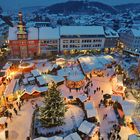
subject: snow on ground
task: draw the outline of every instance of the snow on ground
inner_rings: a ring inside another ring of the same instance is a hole
[[[93,78],[92,76],[93,87],[90,87],[90,91],[89,95],[91,96],[90,100],[93,102],[95,107],[96,107],[97,113],[98,114],[97,117],[100,122],[101,126],[100,131],[101,129],[101,134],[104,138],[104,140],[107,140],[107,132],[109,132],[112,127],[113,124],[108,121],[110,120],[106,119],[103,120],[104,113],[105,114],[107,114],[111,112],[113,116],[115,115],[113,109],[110,107],[106,107],[108,108],[103,107],[99,108],[98,106],[100,101],[103,97],[101,91],[96,92],[96,94],[94,94],[94,89],[95,91],[97,87],[100,87],[103,92],[106,93],[112,94],[112,84],[109,80],[109,77],[106,76],[102,77],[98,77],[94,76]],[[8,121],[9,123],[8,127],[10,140],[25,140],[27,136],[29,136],[31,126],[32,114],[34,110],[29,100],[28,102],[24,104],[19,112],[19,115],[16,116],[13,111],[13,117],[12,121]],[[74,127],[78,127],[82,121],[84,116],[83,110],[78,107],[74,106],[70,106],[70,107],[67,113],[66,114],[66,118],[68,119],[64,120],[68,123],[61,128],[67,132],[63,135],[65,135],[68,131]],[[61,91],[63,96],[65,97],[72,96],[75,98],[79,95],[84,93],[84,87],[79,91],[77,91],[73,89],[72,90],[70,93],[69,89],[65,86],[65,82],[63,85],[59,86],[60,91]],[[120,134],[122,138],[122,140],[126,140],[128,139],[128,135],[132,134],[131,130],[127,127],[122,127]],[[43,65],[44,61],[42,62],[38,62],[37,66],[38,68],[42,66]],[[112,71],[110,70],[106,72],[105,71],[105,76],[107,73],[111,73],[109,74],[112,75]],[[35,100],[41,104],[42,104],[40,98],[36,99]],[[93,140],[97,140],[97,138],[96,136],[91,139]],[[45,66],[49,66],[49,63],[46,62]],[[38,64],[41,63],[43,63],[42,64]],[[51,131],[51,129],[48,130]]]
[[[60,130],[63,132],[65,132],[60,136],[64,136],[63,137],[73,132],[73,130],[77,129],[80,125],[83,120],[85,115],[83,111],[80,107],[73,105],[68,105],[68,110],[65,114],[65,121],[64,119],[65,124],[63,126],[48,128],[42,128],[42,127],[38,129],[38,133],[40,134],[44,134],[45,135],[47,133],[54,133]]]

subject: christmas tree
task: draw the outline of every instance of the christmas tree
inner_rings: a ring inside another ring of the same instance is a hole
[[[57,90],[57,87],[55,83],[53,82],[50,87],[49,86],[48,92],[45,97],[44,106],[42,107],[40,107],[40,117],[41,123],[43,127],[51,127],[60,126],[64,124],[64,118],[66,110],[67,110],[66,107],[63,97],[61,95],[60,91]]]

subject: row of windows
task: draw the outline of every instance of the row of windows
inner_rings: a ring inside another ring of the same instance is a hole
[[[101,47],[101,44],[96,44],[94,45],[83,45],[80,47]],[[68,46],[70,45],[63,45],[63,48],[67,48],[69,47],[72,48],[79,47],[81,46],[72,45]]]
[[[53,43],[53,44],[58,42],[56,41],[58,40],[43,40],[39,43],[44,44],[48,44],[51,43],[49,44]]]
[[[86,43],[97,42],[102,42],[102,40],[100,39],[97,39],[93,40],[82,40],[82,43]],[[73,43],[80,43],[80,40],[63,40],[63,43],[70,43],[68,42]]]

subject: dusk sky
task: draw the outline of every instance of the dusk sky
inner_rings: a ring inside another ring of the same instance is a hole
[[[18,9],[22,7],[38,6],[50,5],[56,3],[68,1],[69,0],[0,0],[0,6],[5,10]],[[140,0],[90,0],[92,1],[96,1],[105,3],[111,5],[116,5],[130,3],[140,3]]]

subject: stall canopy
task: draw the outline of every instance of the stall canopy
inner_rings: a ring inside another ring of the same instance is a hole
[[[65,137],[64,140],[82,140],[78,133],[76,132],[74,133],[73,133]]]
[[[34,70],[32,70],[31,73],[32,73],[34,77],[40,76],[40,74],[38,70],[36,69]]]
[[[5,91],[4,94],[6,96],[11,95],[9,94],[13,94],[17,81],[17,79],[13,79],[10,83],[11,84],[7,84],[9,85],[7,86]]]
[[[137,101],[131,100],[123,100],[121,104],[124,112],[126,116],[130,116],[133,115],[134,112],[136,108],[137,103],[135,102]]]
[[[47,84],[46,80],[42,77],[44,76],[38,76],[40,77],[36,77],[37,83],[38,81],[39,86],[42,86]]]
[[[87,121],[85,119],[81,124],[79,128],[78,129],[79,131],[87,135],[91,135],[90,134],[94,128],[95,126],[95,124]]]
[[[119,95],[113,94],[111,98],[112,98],[113,101],[118,101],[120,104],[122,101],[123,100],[121,95]]]
[[[52,137],[48,137],[50,138],[44,137],[35,138],[34,140],[63,140],[63,138],[61,137],[56,136]]]
[[[82,102],[85,102],[88,98],[86,94],[81,94],[83,95],[80,95],[76,98],[78,99]]]
[[[92,102],[85,102],[84,104],[84,108],[86,112],[87,118],[97,117],[96,116],[96,111],[95,107],[94,107]]]
[[[140,135],[137,135],[133,134],[128,136],[128,140],[140,140]]]

